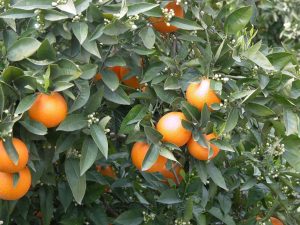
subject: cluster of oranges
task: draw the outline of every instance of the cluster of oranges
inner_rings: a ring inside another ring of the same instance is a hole
[[[31,185],[31,173],[27,165],[29,158],[29,152],[24,142],[17,138],[13,138],[12,143],[18,155],[18,160],[16,164],[12,161],[6,150],[4,145],[3,140],[0,140],[0,199],[7,200],[17,200],[24,196],[28,191]],[[35,101],[29,110],[29,117],[32,119],[41,123],[48,128],[56,127],[58,125],[64,120],[67,114],[67,104],[63,96],[56,92],[53,92],[50,94],[39,93]]]
[[[26,166],[28,162],[29,154],[28,150],[25,144],[19,139],[13,137],[12,143],[18,155],[18,161],[16,164],[11,160],[9,156],[2,140],[0,140],[0,199],[5,200],[17,200],[24,196],[28,191],[31,185],[31,173],[27,166]]]
[[[209,158],[209,149],[199,144],[192,136],[192,132],[184,127],[182,124],[182,120],[188,120],[182,112],[169,112],[159,119],[156,126],[157,131],[163,136],[162,141],[165,142],[171,143],[179,147],[183,146],[186,144],[191,155],[199,160],[208,160],[214,158],[219,152],[219,148],[211,143],[210,147],[214,153]],[[213,104],[220,103],[220,99],[210,87],[210,79],[204,79],[199,83],[192,83],[188,86],[186,94],[187,101],[192,105],[196,107],[201,111],[205,103],[209,107]],[[181,167],[177,164],[172,165],[176,175],[166,168],[167,159],[163,156],[159,155],[155,163],[146,171],[151,173],[155,172],[159,172],[167,179],[171,179],[178,182],[177,178],[181,179],[179,174]],[[140,170],[142,169],[142,164],[149,149],[149,144],[142,142],[136,142],[133,146],[131,153],[132,163]],[[212,133],[204,136],[209,141],[216,138],[216,134]]]

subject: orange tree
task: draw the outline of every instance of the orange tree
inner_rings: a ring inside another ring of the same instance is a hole
[[[157,224],[162,225],[207,224],[273,224],[300,225],[299,193],[300,174],[299,69],[296,58],[293,53],[280,46],[272,47],[272,43],[265,44],[259,37],[268,37],[268,30],[256,30],[265,21],[257,20],[266,1],[204,1],[188,0],[184,1],[94,0],[0,0],[0,42],[1,46],[0,79],[0,222],[6,225],[71,224],[120,225]]]

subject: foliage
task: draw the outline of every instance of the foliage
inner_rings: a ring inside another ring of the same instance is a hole
[[[290,39],[289,33],[279,30],[274,35],[269,17],[283,14],[270,10],[268,1],[224,1],[203,1],[189,0],[180,3],[185,11],[184,19],[172,18],[170,24],[180,28],[177,32],[163,35],[153,29],[148,20],[150,16],[162,16],[162,2],[130,0],[126,1],[100,0],[17,0],[11,1],[1,0],[0,29],[1,60],[0,93],[0,137],[7,142],[12,136],[22,139],[30,150],[29,166],[32,172],[32,186],[30,192],[21,200],[12,202],[0,201],[0,217],[4,224],[44,224],[80,225],[85,224],[106,225],[110,223],[122,225],[220,224],[256,224],[256,217],[260,216],[265,223],[273,215],[289,225],[300,224],[300,157],[299,153],[300,141],[300,92],[299,67],[295,53],[279,46],[276,38]],[[159,118],[169,111],[182,111],[189,121],[182,124],[203,144],[204,134],[215,132],[219,138],[212,142],[222,150],[217,157],[209,161],[199,161],[190,156],[185,146],[180,148],[161,141],[161,136],[154,128]],[[153,151],[143,164],[149,166],[158,153],[168,156],[169,161],[178,160],[185,169],[180,174],[184,179],[178,187],[171,180],[169,185],[163,183],[161,174],[139,171],[131,164],[130,151],[133,143],[142,140],[151,144]],[[47,128],[43,125],[30,119],[27,112],[36,98],[37,92],[59,91],[67,101],[69,110],[66,119],[56,128]],[[211,78],[211,88],[222,98],[222,103],[211,105],[212,110],[204,109],[200,112],[185,100],[185,92],[189,83],[204,77]],[[137,77],[141,85],[138,89],[125,85],[108,67],[127,66],[131,70],[123,79]],[[105,177],[96,171],[96,165],[112,165],[117,173],[117,179]],[[93,79],[97,73],[102,73],[102,80]],[[6,150],[13,156],[15,149],[11,146]],[[266,36],[270,43],[264,42]]]

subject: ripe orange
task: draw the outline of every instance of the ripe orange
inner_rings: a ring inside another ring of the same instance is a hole
[[[270,217],[271,223],[274,225],[284,225],[282,221],[274,217]]]
[[[271,220],[272,225],[284,225],[282,221],[274,217],[270,217],[270,222]],[[257,221],[260,221],[261,219],[260,215],[259,217],[258,215],[256,218]]]
[[[112,167],[113,166],[107,165],[109,166],[105,166],[97,165],[96,168],[98,172],[104,176],[106,176],[110,177],[114,179],[117,178],[116,174]]]
[[[0,140],[0,172],[10,173],[14,173],[24,169],[28,161],[29,155],[28,149],[27,148],[25,144],[21,140],[17,138],[13,138],[12,142],[17,152],[19,157],[17,165],[16,166],[10,158],[6,151],[2,140]]]
[[[177,31],[179,29],[175,26],[171,26],[173,25],[168,26],[167,23],[168,22],[166,18],[164,17],[150,17],[149,20],[152,24],[154,28],[158,31],[162,33],[169,33]],[[168,9],[168,12],[170,12],[170,10],[174,10],[175,17],[183,18],[184,17],[184,13],[183,9],[180,5],[176,5],[176,4],[175,0],[174,2],[171,2],[166,5],[165,9]]]
[[[165,165],[162,171],[160,171],[160,172],[166,180],[165,179],[164,183],[167,183],[167,179],[169,179],[173,180],[175,184],[179,185],[181,182],[183,178],[182,177],[180,174],[180,172],[183,168],[179,165],[178,164],[174,164],[173,167],[178,179],[178,182],[177,180],[175,176],[175,175],[172,170],[168,170],[166,166]]]
[[[182,126],[182,120],[187,120],[183,113],[181,112],[169,112],[159,119],[159,120],[156,127],[159,132],[163,135],[163,141],[172,143],[180,147],[187,143],[191,136],[191,131],[190,131],[186,129]]]
[[[111,70],[115,72],[117,75],[120,81],[121,81],[126,85],[128,86],[136,89],[139,88],[139,82],[136,76],[134,76],[128,79],[124,80],[123,77],[127,74],[128,74],[130,70],[129,69],[128,67],[116,66],[114,67],[112,67]]]
[[[102,79],[102,74],[101,73],[97,73],[94,78],[94,80],[98,81]]]
[[[205,147],[199,144],[191,138],[188,143],[187,146],[190,154],[195,158],[201,160],[208,160],[209,153],[208,148]],[[219,152],[219,148],[213,144],[210,144],[211,149],[213,150],[213,155],[209,158],[212,159],[217,156]],[[211,133],[212,134],[205,135],[206,140],[209,141],[216,138],[215,134]]]
[[[216,94],[210,87],[210,81],[209,79],[205,79],[200,82],[202,83],[196,83],[194,82],[189,85],[186,91],[186,98],[188,102],[192,105],[196,107],[200,110],[203,108],[205,103],[206,103],[209,108],[212,104],[216,103],[220,103],[221,101],[220,99]]]
[[[14,175],[10,173],[6,173],[0,172],[0,179],[1,183],[0,188],[0,199],[5,200],[17,200],[23,197],[28,191],[31,185],[31,175],[30,171],[27,166],[25,168],[19,171],[19,178],[17,182],[14,187],[13,177]]]
[[[148,151],[150,146],[146,143],[142,142],[137,142],[133,145],[131,153],[131,158],[134,165],[140,170],[141,170],[143,161]],[[151,173],[154,172],[158,172],[162,171],[165,166],[166,162],[167,164],[167,159],[164,157],[160,155],[159,154],[157,161],[152,165],[153,166],[146,171]]]
[[[115,66],[113,67],[109,67],[108,69],[112,71],[117,75],[118,79],[126,85],[135,89],[138,89],[140,86],[139,82],[136,76],[134,76],[128,79],[124,80],[123,77],[130,71],[129,68],[120,66]],[[102,79],[102,75],[99,73],[97,73],[94,78],[97,81]]]
[[[58,125],[64,120],[67,114],[67,104],[63,96],[56,92],[53,92],[49,95],[42,93],[40,93],[34,103],[29,110],[29,114],[30,118],[39,122],[43,124],[48,128],[56,127]]]

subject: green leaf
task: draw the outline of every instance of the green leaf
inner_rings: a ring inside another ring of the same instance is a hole
[[[293,54],[286,52],[278,52],[267,55],[267,57],[268,59],[275,68],[277,70],[281,70],[289,63],[293,60]]]
[[[34,16],[35,14],[34,15],[33,11],[29,11],[20,9],[16,9],[12,8],[13,9],[8,9],[8,10],[0,14],[0,18],[7,19],[17,19],[30,18]]]
[[[77,14],[77,13],[73,0],[67,0],[67,3],[65,4],[58,4],[56,7],[62,11],[75,15]]]
[[[66,182],[59,182],[57,186],[58,192],[58,199],[62,205],[64,209],[65,213],[66,212],[69,206],[72,202],[73,198],[72,193],[70,188]]]
[[[226,33],[235,34],[243,29],[249,22],[251,18],[253,11],[252,6],[245,6],[247,7],[243,7],[236,10],[229,15],[225,21],[224,27]]]
[[[191,21],[187,19],[177,17],[173,17],[173,18],[170,23],[172,25],[177,27],[178,28],[186,30],[203,30],[203,29],[200,25],[193,21]]]
[[[111,36],[117,36],[124,33],[130,29],[124,24],[118,20],[116,20],[116,21],[105,26],[104,31],[105,34]]]
[[[158,146],[153,144],[154,145],[151,145],[143,161],[142,166],[142,171],[145,171],[152,167],[158,158],[159,156],[159,148]]]
[[[1,82],[0,84],[0,116],[1,118],[4,110],[5,104],[5,97],[4,93]]]
[[[208,108],[206,103],[205,103],[203,108],[201,112],[201,119],[200,121],[201,127],[206,127],[206,126],[210,119],[210,114],[211,114]]]
[[[84,175],[80,176],[80,171],[79,160],[71,159],[70,158],[65,161],[65,171],[67,180],[71,189],[73,195],[77,203],[81,204],[82,201],[86,191],[86,176]]]
[[[124,58],[116,55],[108,58],[107,59],[105,62],[105,66],[109,67],[120,66],[124,66],[125,68],[126,64],[126,61],[123,59]]]
[[[275,112],[266,106],[260,104],[254,103],[248,103],[247,105],[247,109],[252,113],[258,116],[271,116],[275,114]]]
[[[16,4],[12,5],[12,8],[22,9],[25,10],[42,9],[51,9],[52,7],[52,0],[19,0],[21,1],[17,1]]]
[[[152,49],[155,43],[155,41],[156,37],[152,27],[145,27],[140,31],[139,35],[141,38],[145,47],[149,49]]]
[[[46,135],[47,133],[47,128],[42,124],[36,121],[32,120],[26,120],[18,122],[30,132],[37,135]]]
[[[247,58],[253,62],[257,65],[263,68],[263,69],[270,70],[274,70],[274,68],[266,56],[262,54],[259,50],[261,46],[261,41],[252,46],[244,52],[243,51],[242,56],[243,56]]]
[[[290,98],[296,99],[300,97],[300,80],[295,80],[292,84],[291,92],[290,96],[292,97]]]
[[[99,24],[96,28],[92,34],[90,38],[91,41],[95,40],[101,37],[104,32],[104,28],[106,28],[102,25],[104,24]]]
[[[190,221],[193,217],[193,209],[194,203],[193,205],[193,200],[192,198],[188,198],[185,202],[184,211],[184,215],[183,217],[185,221]]]
[[[164,90],[163,87],[159,86],[160,85],[156,85],[152,88],[154,88],[155,92],[159,98],[160,99],[165,102],[171,104],[174,100],[174,99],[178,97],[178,95],[176,91],[170,90]]]
[[[139,210],[133,209],[124,212],[117,217],[114,221],[114,223],[122,225],[138,225],[142,223],[143,221],[143,217]]]
[[[89,82],[85,80],[76,80],[75,83],[78,88],[80,92],[80,93],[76,98],[74,102],[69,111],[69,113],[71,113],[83,107],[87,102],[90,96],[90,91]]]
[[[256,185],[257,182],[255,178],[251,178],[249,179],[241,186],[240,190],[242,191],[246,191],[250,189],[251,188]]]
[[[160,148],[160,155],[168,159],[173,161],[178,162],[173,153],[167,149],[165,148]]]
[[[50,21],[58,21],[63,20],[68,18],[69,17],[65,14],[54,10],[45,10],[44,12],[44,16],[45,20]]]
[[[87,10],[90,5],[90,3],[93,1],[91,0],[77,0],[74,2],[75,4],[77,14],[79,14],[86,10]]]
[[[83,65],[79,68],[82,70],[82,74],[81,74],[80,78],[89,80],[90,79],[94,77],[97,72],[98,68],[98,65],[92,64],[87,64]]]
[[[177,191],[173,189],[169,189],[164,191],[163,191],[159,198],[158,198],[157,202],[164,204],[174,204],[181,203],[182,201],[179,197],[179,195]]]
[[[207,171],[209,175],[214,182],[216,184],[220,187],[224,189],[224,190],[228,190],[228,189],[225,182],[224,177],[223,177],[221,172],[211,161],[208,165],[207,163]]]
[[[109,70],[103,70],[102,72],[101,70],[102,79],[103,81],[111,91],[115,91],[119,86],[119,80],[116,74],[113,72]]]
[[[148,110],[147,109],[145,106],[139,104],[132,107],[123,120],[120,127],[119,133],[126,134],[128,134],[133,131],[136,125],[136,123],[140,122],[145,116]]]
[[[88,38],[87,38],[82,45],[83,48],[90,53],[95,56],[99,58],[100,60],[101,58],[101,57],[97,44],[97,42],[95,41],[88,40]]]
[[[225,126],[225,130],[223,131],[228,132],[234,129],[236,126],[238,122],[239,116],[239,110],[237,108],[233,108],[230,112],[226,121]]]
[[[70,132],[74,131],[79,130],[87,126],[87,118],[81,114],[71,114],[66,117],[66,118],[59,126],[56,130],[59,131],[65,131]]]
[[[11,160],[12,160],[15,165],[17,165],[19,160],[19,155],[14,146],[12,142],[12,138],[6,138],[4,142],[3,142],[6,152]]]
[[[100,125],[94,124],[90,127],[91,135],[98,148],[101,152],[106,159],[108,156],[108,143],[107,138],[103,129]]]
[[[94,223],[93,224],[105,225],[108,224],[108,221],[105,209],[102,206],[98,205],[94,205],[91,207],[87,207],[85,208],[85,212],[90,220]]]
[[[211,143],[215,145],[219,148],[226,151],[234,152],[234,150],[232,146],[228,143],[225,141],[218,139],[214,139],[216,140],[212,140]]]
[[[80,175],[83,175],[94,163],[97,158],[98,152],[98,148],[94,141],[89,137],[86,137],[84,140],[82,147],[80,162]]]
[[[146,12],[158,6],[159,6],[159,4],[155,4],[143,2],[139,3],[135,3],[130,5],[128,5],[128,10],[127,15],[129,16],[138,15],[138,14]]]
[[[98,89],[91,97],[90,96],[88,103],[87,101],[85,112],[88,114],[95,112],[101,105],[101,104],[103,97],[103,88]]]
[[[19,114],[23,113],[29,109],[33,104],[37,97],[36,94],[31,94],[33,95],[29,95],[23,98],[19,103],[15,111],[15,114]]]
[[[164,90],[175,90],[180,89],[181,86],[180,85],[178,78],[174,77],[175,76],[172,76],[168,77],[165,81],[164,86]]]
[[[82,22],[75,22],[77,23],[72,23],[72,29],[75,36],[81,45],[82,44],[84,44],[82,43],[86,40],[88,33],[88,25],[86,23]]]
[[[164,64],[160,63],[156,63],[156,64],[151,65],[145,73],[143,78],[141,82],[141,83],[145,83],[150,81],[156,77],[160,75],[160,73],[163,69],[165,67]]]
[[[150,49],[152,50],[140,47],[135,47],[130,50],[140,55],[150,55],[155,53],[156,52],[155,49]]]
[[[54,91],[56,92],[60,92],[68,89],[74,86],[74,84],[72,83],[61,81],[57,81],[53,86],[55,87]]]
[[[38,50],[37,51],[37,56],[39,60],[55,60],[56,58],[56,52],[54,48],[51,45],[48,39],[45,39],[41,44]]]
[[[116,90],[113,93],[109,88],[105,87],[104,90],[104,97],[108,100],[115,103],[122,105],[130,105],[130,100],[129,98],[122,88],[120,87]]]
[[[37,51],[41,44],[40,42],[33,38],[29,37],[24,37],[15,42],[8,50],[8,52],[7,56],[10,61],[19,61],[24,59],[32,55]]]
[[[183,107],[182,110],[186,117],[190,120],[192,119],[192,120],[196,121],[200,120],[201,116],[201,114],[198,109],[187,102],[186,103],[185,101],[181,103],[182,107]]]
[[[285,134],[288,136],[293,134],[297,134],[299,133],[298,129],[299,123],[299,118],[296,113],[295,113],[291,110],[287,108],[284,108],[283,111],[283,118],[286,131]]]
[[[40,206],[41,212],[43,216],[42,215],[43,224],[46,225],[50,225],[53,216],[54,208],[54,203],[53,205],[54,196],[53,189],[50,188],[46,186],[44,186],[38,190],[39,194]]]
[[[144,129],[144,131],[146,135],[148,140],[149,140],[153,143],[155,144],[159,143],[163,136],[155,129],[149,126],[145,126]]]
[[[300,157],[299,152],[300,144],[300,140],[297,136],[293,135],[286,137],[283,141],[284,146],[285,144],[285,151],[283,155],[283,158],[298,172],[300,172]]]
[[[3,80],[7,83],[13,82],[12,81],[17,79],[24,75],[24,71],[19,68],[13,66],[9,66],[3,71],[2,76]]]

